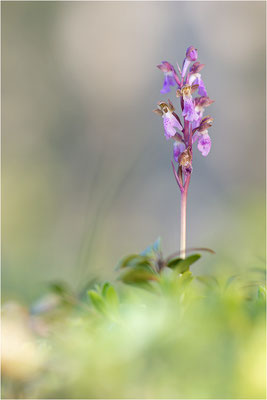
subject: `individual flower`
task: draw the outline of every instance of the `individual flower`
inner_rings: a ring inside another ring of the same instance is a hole
[[[198,120],[192,122],[192,129],[194,129],[198,127],[199,126],[202,119],[205,108],[212,104],[214,101],[215,100],[211,100],[208,96],[201,96],[203,97],[198,97],[194,99],[195,111],[197,112],[199,116]]]
[[[153,111],[162,116],[165,133],[165,136],[167,140],[176,135],[176,129],[182,131],[183,128],[179,120],[179,117],[175,114],[175,110],[172,104],[169,99],[168,103],[162,102],[158,104],[158,108]]]
[[[197,49],[196,50],[193,46],[189,46],[191,47],[188,47],[186,52],[186,56],[183,63],[181,77],[182,75],[182,79],[186,74],[186,70],[187,72],[188,67],[192,61],[196,61],[198,56]]]
[[[171,89],[170,86],[175,86],[176,84],[175,76],[175,72],[174,68],[170,63],[166,61],[162,61],[162,63],[157,66],[164,74],[164,80],[163,87],[160,92],[164,94],[170,92]]]
[[[184,151],[186,147],[184,142],[180,139],[176,139],[174,142],[173,147],[173,157],[176,162],[178,162],[179,157],[182,152],[184,152]]]
[[[186,175],[191,174],[192,170],[192,151],[191,147],[189,147],[181,153],[178,159],[179,164],[182,169],[182,172]]]
[[[192,93],[198,88],[198,85],[185,85],[181,90],[179,89],[177,90],[176,95],[178,97],[182,97],[183,99],[183,113],[182,113],[186,120],[190,122],[197,121],[199,118],[199,116],[195,109],[194,102],[192,97]]]
[[[203,81],[201,78],[201,74],[199,73],[194,73],[189,76],[189,85],[198,85],[198,94],[201,96],[207,96],[207,92]]]
[[[206,157],[209,153],[211,148],[211,139],[208,133],[208,128],[212,126],[213,119],[209,115],[201,120],[201,122],[199,126],[195,131],[196,133],[194,134],[193,141],[194,143],[198,138],[198,149],[202,154],[202,155]]]

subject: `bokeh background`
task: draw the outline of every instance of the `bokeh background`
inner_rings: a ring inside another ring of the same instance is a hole
[[[164,79],[156,65],[163,60],[182,64],[186,47],[193,45],[199,50],[199,61],[206,64],[203,74],[209,96],[216,101],[207,111],[215,118],[210,132],[212,139],[212,151],[207,159],[195,150],[188,209],[188,247],[210,247],[216,251],[216,256],[205,256],[196,272],[233,274],[237,271],[260,267],[265,264],[265,9],[265,2],[2,2],[2,279],[2,298],[30,302],[44,291],[48,282],[62,279],[77,288],[93,278],[115,279],[114,267],[119,259],[126,254],[140,251],[161,235],[165,254],[179,250],[179,195],[170,165],[172,147],[164,138],[161,118],[152,113],[157,102],[169,96],[159,94]],[[174,91],[169,97],[175,102]]]

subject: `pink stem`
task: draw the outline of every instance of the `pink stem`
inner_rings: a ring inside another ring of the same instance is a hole
[[[187,202],[187,198],[188,188],[190,180],[191,175],[188,175],[186,179],[183,192],[181,192],[181,221],[180,240],[180,250],[181,258],[185,258],[186,256],[186,214]]]
[[[190,125],[189,121],[187,121],[184,117],[184,140],[186,147],[189,145],[189,139],[190,129]]]

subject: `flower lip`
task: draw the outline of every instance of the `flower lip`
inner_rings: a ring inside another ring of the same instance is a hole
[[[207,132],[203,132],[205,133],[201,134],[198,140],[198,150],[203,154],[201,155],[205,157],[209,154],[211,147],[211,140],[209,135]]]

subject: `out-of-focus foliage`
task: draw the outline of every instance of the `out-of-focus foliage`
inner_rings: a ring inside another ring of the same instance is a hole
[[[3,398],[158,398],[265,398],[265,292],[264,270],[252,270],[251,274],[237,275],[227,279],[209,276],[196,276],[187,268],[182,274],[177,267],[170,268],[166,265],[159,271],[149,270],[156,279],[126,281],[127,286],[120,282],[92,285],[83,293],[75,294],[67,286],[58,283],[51,286],[48,294],[33,305],[30,312],[14,304],[4,306],[3,337],[4,356],[2,361],[3,375]],[[133,275],[135,270],[151,268],[160,249],[153,247],[139,255],[125,257],[119,265],[120,271],[130,269]],[[124,282],[126,275],[120,275]]]

